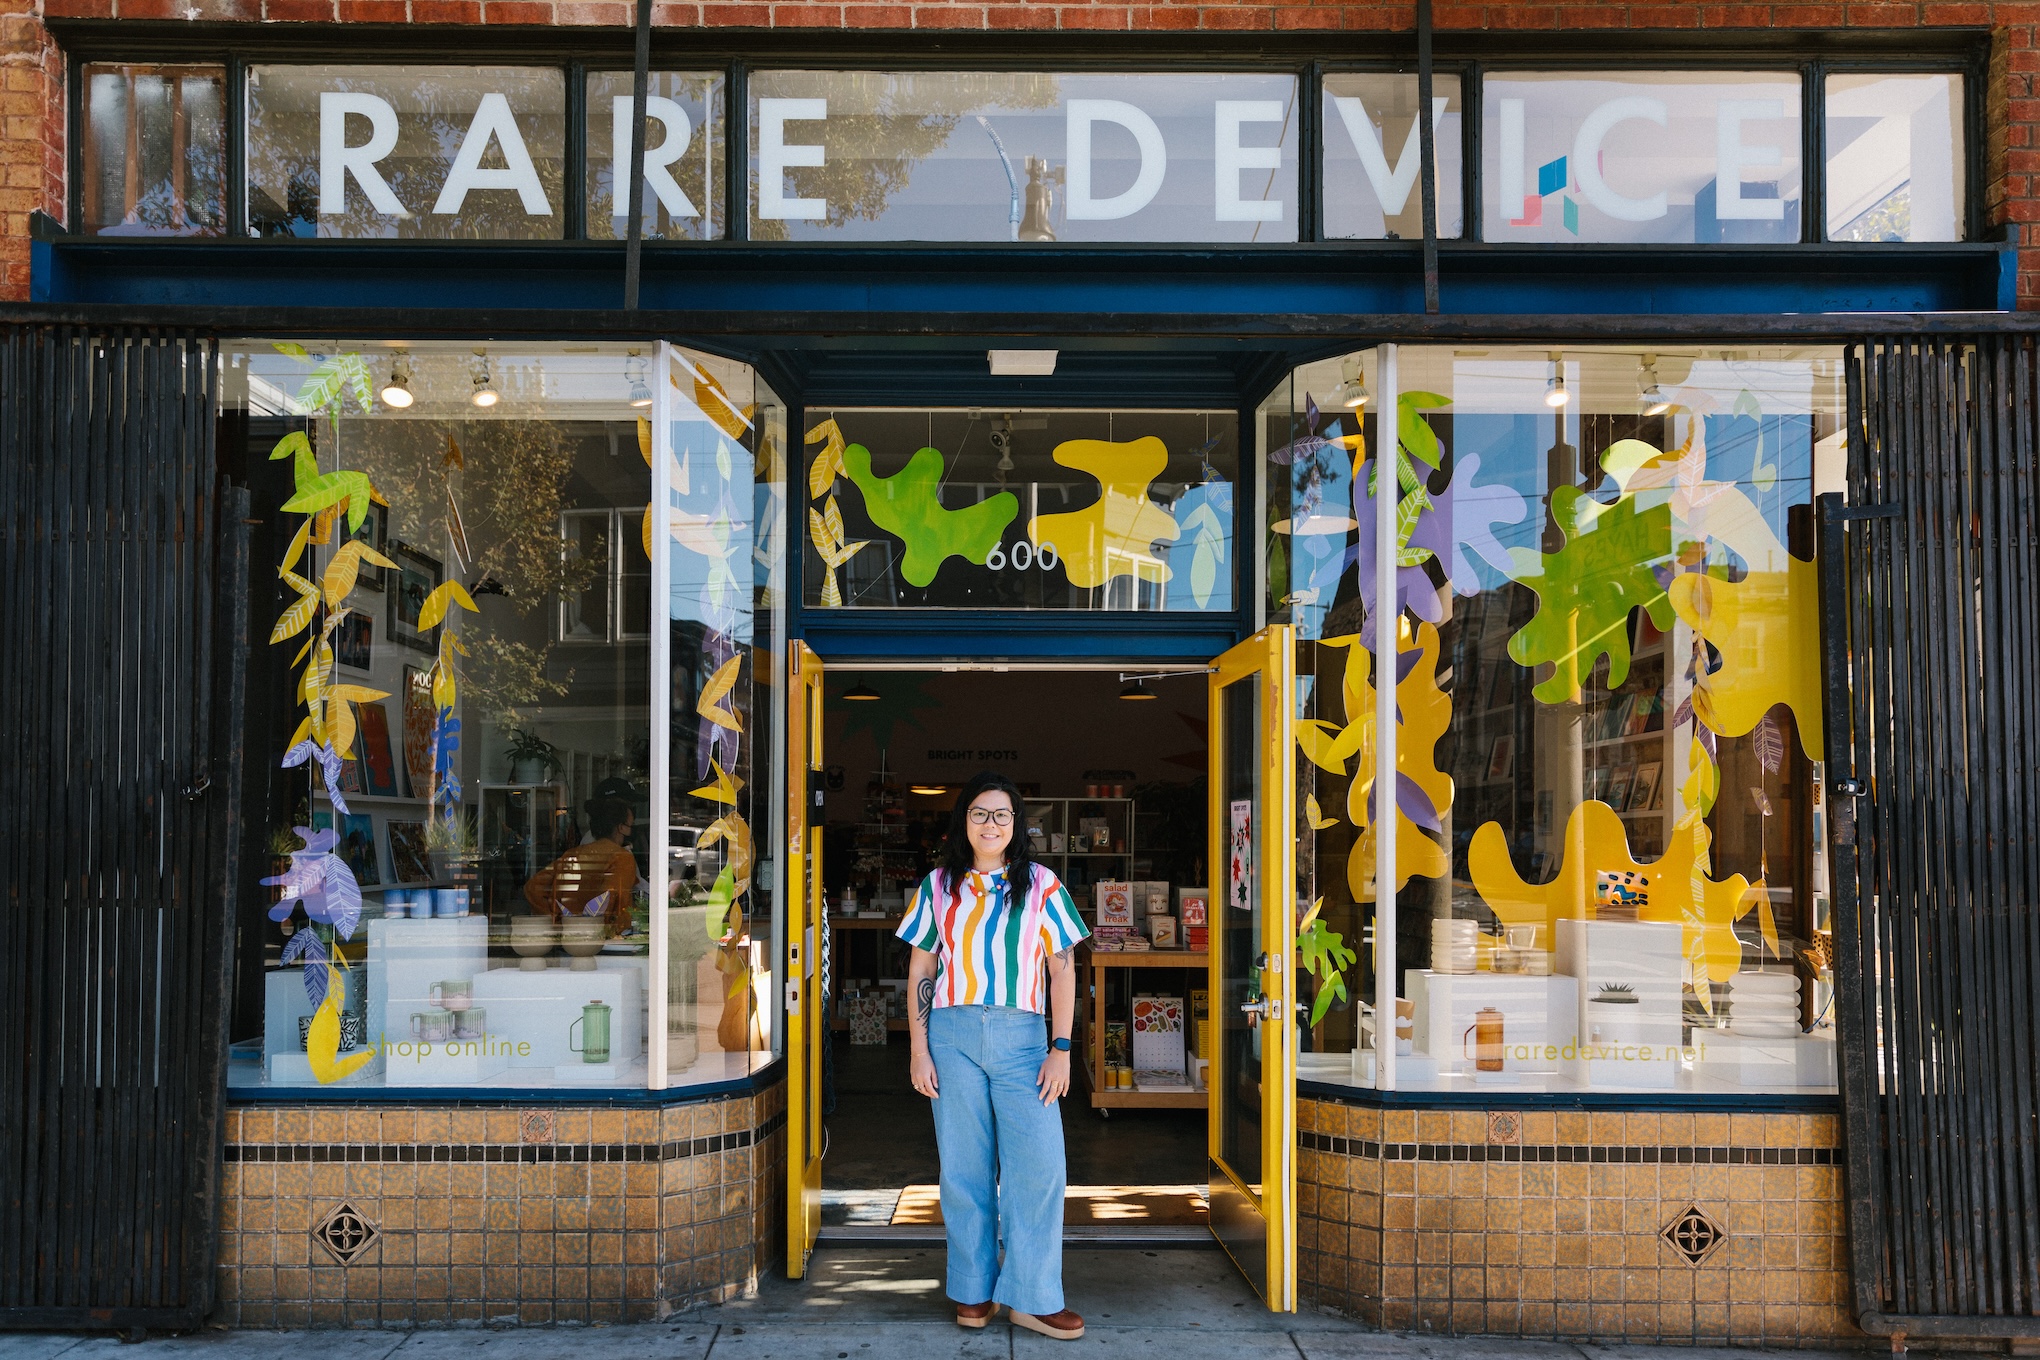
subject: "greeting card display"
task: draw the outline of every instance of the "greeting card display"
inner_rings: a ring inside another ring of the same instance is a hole
[[[1133,1000],[1132,1027],[1132,1064],[1138,1072],[1165,1072],[1175,1074],[1179,1080],[1185,1071],[1185,1012],[1182,998],[1174,996],[1135,996]]]

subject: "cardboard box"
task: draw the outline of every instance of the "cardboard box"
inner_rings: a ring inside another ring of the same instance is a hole
[[[1167,882],[1149,882],[1142,885],[1143,889],[1142,896],[1145,908],[1145,914],[1150,917],[1171,914],[1171,902],[1169,888]]]

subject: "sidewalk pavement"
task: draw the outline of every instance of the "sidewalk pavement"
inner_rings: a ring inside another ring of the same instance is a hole
[[[124,1345],[112,1337],[0,1334],[0,1360],[268,1360],[280,1356],[316,1360],[1047,1360],[1051,1357],[1160,1360],[1760,1360],[1767,1352],[1722,1348],[1576,1345],[1544,1341],[1407,1335],[1375,1332],[1355,1322],[1310,1310],[1287,1315],[1269,1314],[1223,1253],[1207,1250],[1069,1250],[1064,1271],[1069,1303],[1086,1317],[1087,1335],[1074,1343],[1057,1342],[1000,1322],[978,1333],[957,1328],[941,1290],[943,1254],[937,1247],[832,1248],[818,1253],[808,1281],[769,1280],[755,1297],[674,1315],[661,1322],[603,1327],[281,1332],[215,1330]],[[1769,1352],[1802,1360],[1862,1360],[1862,1352]]]

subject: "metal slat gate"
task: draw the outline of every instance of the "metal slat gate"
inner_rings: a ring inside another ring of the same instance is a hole
[[[0,1327],[193,1327],[211,1305],[237,827],[246,587],[246,492],[221,490],[214,456],[216,344],[191,335],[18,325],[0,329],[0,879]]]
[[[2040,829],[2040,356],[2031,335],[1895,341],[1852,347],[1848,361],[1849,495],[1821,497],[1828,745],[1837,996],[1854,1288],[1862,1326],[1883,1335],[2040,1336]]]

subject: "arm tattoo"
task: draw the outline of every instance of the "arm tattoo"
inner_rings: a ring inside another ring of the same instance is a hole
[[[917,1015],[923,1028],[927,1027],[931,1018],[936,987],[934,978],[922,977],[917,989],[916,1004]]]

